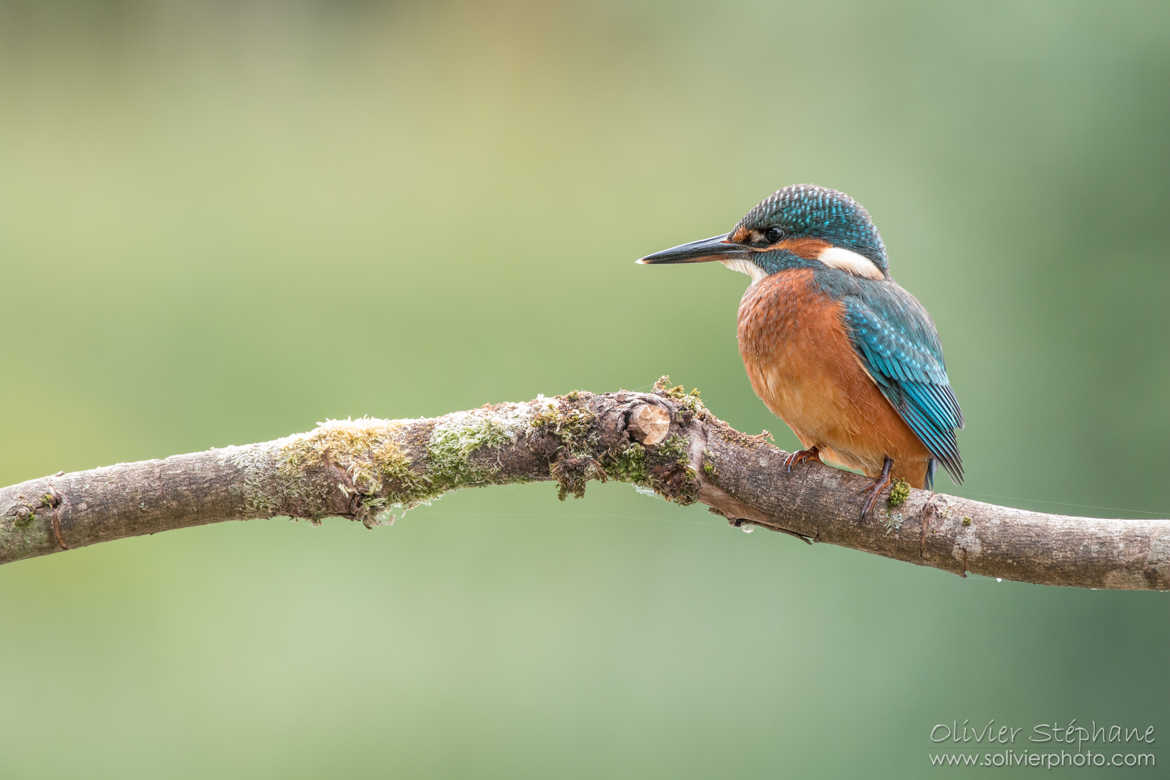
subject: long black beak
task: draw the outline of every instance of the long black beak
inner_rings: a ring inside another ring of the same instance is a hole
[[[745,246],[731,242],[729,234],[722,234],[713,237],[680,245],[648,255],[636,261],[640,264],[668,264],[704,262],[742,258],[750,252]]]

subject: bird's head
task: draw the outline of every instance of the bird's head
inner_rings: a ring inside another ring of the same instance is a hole
[[[808,184],[789,186],[777,191],[752,208],[730,232],[657,252],[637,260],[643,264],[660,264],[720,261],[728,268],[748,274],[755,281],[788,268],[831,267],[857,276],[880,280],[889,278],[884,244],[864,207],[846,193]]]

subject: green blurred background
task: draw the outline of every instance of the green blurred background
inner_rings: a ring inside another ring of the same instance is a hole
[[[1170,248],[1170,5],[1165,3],[889,4],[449,3],[28,3],[0,4],[1,481],[277,437],[330,417],[426,415],[573,389],[647,388],[661,372],[702,389],[710,407],[743,430],[770,429],[785,448],[796,440],[752,395],[735,349],[735,307],[747,280],[716,267],[636,268],[635,256],[727,229],[756,201],[784,184],[810,181],[850,191],[869,208],[887,241],[894,273],[934,314],[969,425],[961,440],[970,479],[957,494],[1056,512],[1167,517]],[[678,508],[612,483],[562,505],[548,484],[462,491],[374,533],[338,520],[317,528],[281,520],[219,525],[92,547],[0,568],[0,777],[872,777],[1037,777],[1043,770],[930,770],[930,727],[952,720],[1020,725],[1076,719],[1170,728],[1170,612],[1165,594],[1093,592],[963,578],[825,545],[809,549],[782,535],[737,533],[699,507]],[[1079,770],[1078,777],[1163,777],[1170,752],[1155,770]]]

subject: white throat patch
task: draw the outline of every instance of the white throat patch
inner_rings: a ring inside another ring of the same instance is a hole
[[[746,274],[751,278],[751,284],[753,285],[757,283],[767,276],[767,273],[757,265],[749,260],[742,258],[727,260],[720,261],[723,266],[731,270]]]
[[[878,280],[885,278],[882,272],[872,260],[858,253],[840,247],[830,246],[822,250],[817,257],[819,261],[827,266],[839,269],[857,276]]]

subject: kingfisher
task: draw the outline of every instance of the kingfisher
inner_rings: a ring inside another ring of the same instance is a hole
[[[770,410],[791,428],[804,448],[788,456],[784,468],[813,460],[857,471],[874,479],[859,516],[864,521],[882,491],[898,478],[917,488],[931,488],[938,463],[960,484],[964,468],[955,435],[965,418],[949,382],[938,332],[924,306],[891,278],[884,242],[865,208],[846,193],[805,183],[782,188],[755,205],[729,232],[646,255],[638,264],[671,264],[716,261],[751,278],[739,305],[737,335],[740,353],[753,390]]]

